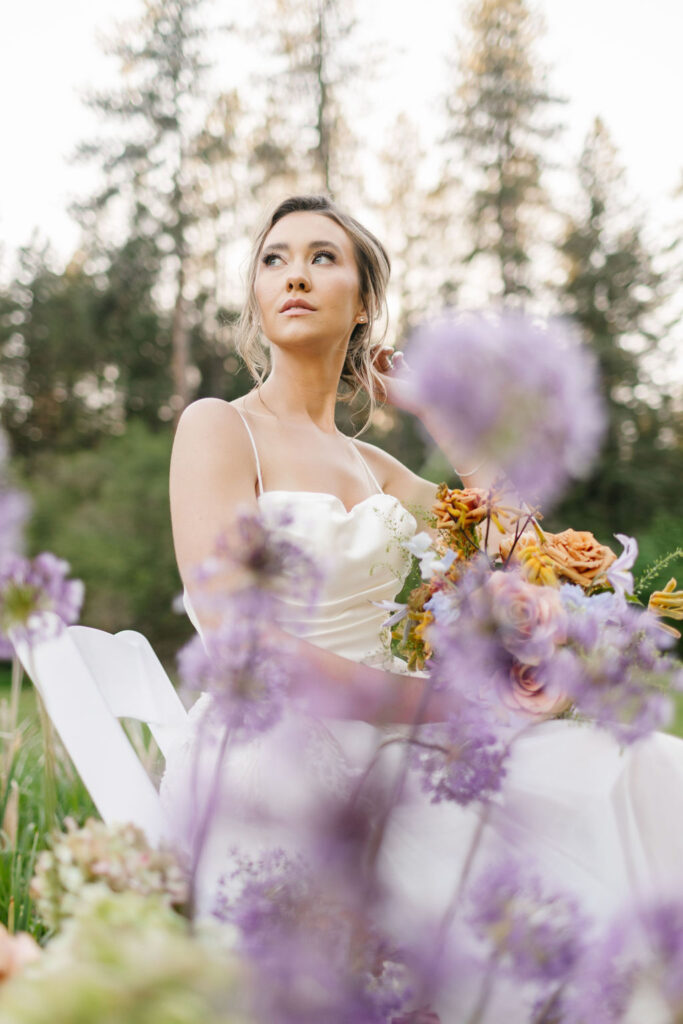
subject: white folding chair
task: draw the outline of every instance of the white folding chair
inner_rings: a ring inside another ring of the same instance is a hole
[[[127,718],[146,723],[165,759],[186,734],[188,722],[185,708],[147,639],[139,632],[126,629],[116,634],[75,624],[34,644],[28,643],[10,629],[10,636],[20,661],[39,692],[49,716],[103,820],[108,823],[131,822],[143,829],[152,845],[157,845],[167,832],[159,796],[118,719]],[[50,626],[57,626],[55,613],[48,613],[46,623],[53,616]]]

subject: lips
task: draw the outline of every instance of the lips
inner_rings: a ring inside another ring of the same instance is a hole
[[[316,309],[303,299],[297,298],[299,299],[290,299],[286,301],[280,309],[280,314],[290,310],[314,311]]]

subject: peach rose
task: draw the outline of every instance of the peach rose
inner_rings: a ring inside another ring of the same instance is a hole
[[[616,559],[616,554],[608,547],[599,543],[590,531],[577,531],[570,528],[558,534],[545,532],[543,543],[539,541],[534,533],[529,532],[520,537],[511,559],[532,570],[539,564],[551,571],[556,577],[589,589]],[[512,539],[507,537],[501,545],[501,552],[506,559],[512,547]],[[531,581],[549,584],[551,580],[542,578],[542,573]]]
[[[6,980],[18,973],[27,965],[38,960],[41,954],[41,949],[32,937],[27,933],[12,934],[0,923],[0,981]]]
[[[590,531],[576,531],[570,528],[558,534],[546,534],[544,548],[554,563],[557,575],[586,588],[590,587],[616,559],[616,554],[608,547],[599,543]]]

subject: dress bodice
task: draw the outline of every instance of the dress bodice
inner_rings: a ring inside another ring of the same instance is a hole
[[[393,599],[402,587],[410,567],[410,557],[401,544],[416,532],[416,521],[395,496],[382,492],[372,494],[348,511],[335,495],[320,492],[272,490],[262,492],[257,498],[263,519],[276,533],[283,532],[309,555],[321,571],[322,581],[316,601],[312,604],[294,592],[283,599],[283,624],[288,630],[318,646],[357,661],[374,662],[389,658],[389,637],[382,634],[381,625],[388,613],[375,603]],[[185,608],[196,629],[201,630],[186,590],[183,595]],[[285,511],[289,514],[283,525],[283,515]]]

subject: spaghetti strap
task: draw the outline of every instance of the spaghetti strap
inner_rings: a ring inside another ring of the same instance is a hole
[[[250,439],[255,458],[259,491],[259,497],[263,492],[263,484],[259,457],[257,447],[252,432],[244,415],[234,404],[233,406],[243,422]]]
[[[378,493],[383,493],[383,489],[379,484],[376,478],[372,472],[366,460],[363,456],[353,440],[351,438],[351,443],[354,450],[357,454],[363,465],[371,481],[376,486]]]

